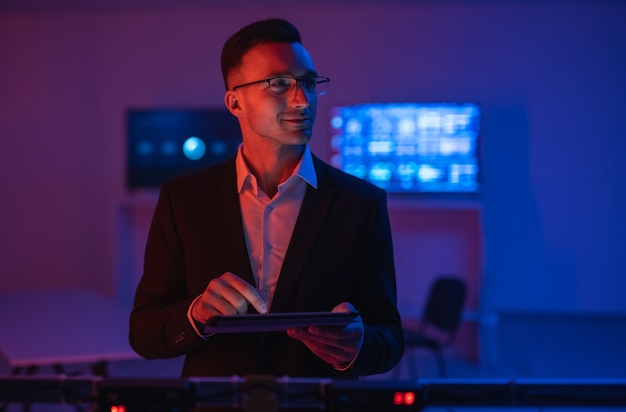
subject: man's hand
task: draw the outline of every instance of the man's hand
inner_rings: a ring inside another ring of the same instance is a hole
[[[247,313],[249,304],[253,306],[261,314],[267,313],[267,304],[254,287],[233,273],[227,272],[219,277],[211,280],[200,298],[195,301],[191,311],[192,316],[197,322],[206,323],[210,317],[221,315],[235,315]]]
[[[313,326],[306,328],[290,328],[287,332],[290,337],[297,339],[304,343],[314,354],[326,362],[339,369],[343,369],[350,365],[360,351],[364,337],[364,326],[361,316],[357,316],[354,321],[344,327],[327,327]],[[335,307],[331,312],[357,312],[352,304],[347,302],[343,302]]]

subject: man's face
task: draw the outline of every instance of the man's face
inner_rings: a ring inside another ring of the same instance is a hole
[[[255,46],[243,56],[241,66],[229,76],[230,91],[226,93],[226,104],[240,120],[244,141],[254,139],[265,139],[277,144],[298,145],[306,143],[310,140],[317,107],[317,95],[308,95],[299,81],[296,87],[279,96],[272,95],[268,89],[268,84],[264,82],[232,90],[234,86],[282,75],[294,77],[317,76],[311,57],[300,43],[269,43]],[[233,101],[238,105],[233,108]]]

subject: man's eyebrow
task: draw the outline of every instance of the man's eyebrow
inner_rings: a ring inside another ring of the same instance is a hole
[[[277,77],[299,77],[297,78],[304,77],[317,77],[318,75],[317,71],[313,70],[307,70],[303,76],[295,76],[293,73],[289,72],[275,72],[266,77],[266,78]]]

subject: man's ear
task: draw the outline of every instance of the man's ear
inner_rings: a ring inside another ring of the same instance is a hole
[[[243,108],[236,92],[230,90],[225,93],[224,100],[225,104],[227,108],[234,116],[239,117],[243,117]]]

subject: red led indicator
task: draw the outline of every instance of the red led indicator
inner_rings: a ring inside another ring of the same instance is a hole
[[[415,401],[415,396],[414,392],[406,392],[404,395],[403,400],[403,404],[406,405],[413,405]]]
[[[114,405],[110,407],[110,412],[126,412],[126,407],[123,405]]]
[[[393,404],[396,405],[413,405],[415,402],[415,393],[413,392],[395,392],[393,398]]]

